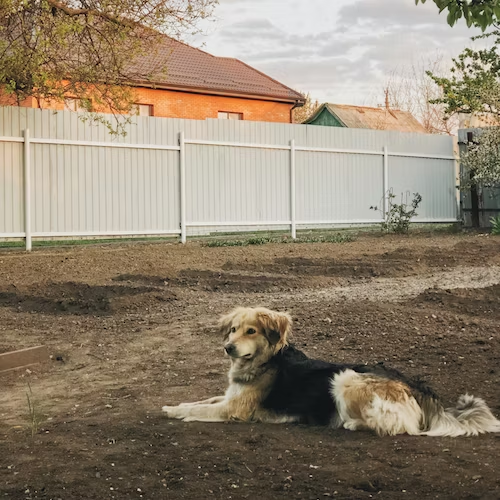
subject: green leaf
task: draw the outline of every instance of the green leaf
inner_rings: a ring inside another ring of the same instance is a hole
[[[479,20],[479,24],[483,32],[484,32],[490,23],[490,22],[486,13],[484,13],[482,17]]]
[[[447,16],[447,23],[451,26],[453,26],[455,24],[456,20],[456,16],[454,12],[450,10]]]
[[[460,9],[460,8],[459,4],[455,1],[445,0],[434,0],[439,9],[439,13],[446,9],[454,11],[454,12]]]
[[[453,27],[462,16],[465,18],[466,22],[469,27],[474,25],[480,27],[483,32],[490,26],[500,20],[500,0],[433,0],[438,9],[439,13],[448,10],[447,19],[447,23]],[[425,0],[415,0],[415,4],[425,3]]]
[[[467,20],[471,17],[470,8],[469,10],[469,5],[466,3],[465,2],[462,6],[462,10],[465,18]]]

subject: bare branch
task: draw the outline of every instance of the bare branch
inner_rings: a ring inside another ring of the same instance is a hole
[[[446,134],[450,135],[454,133],[458,125],[458,115],[447,116],[444,105],[432,102],[442,96],[442,89],[427,75],[428,71],[434,72],[442,71],[443,65],[443,56],[437,52],[434,56],[415,61],[407,65],[395,68],[388,77],[384,85],[383,90],[388,93],[388,103],[390,108],[406,111],[413,115],[424,127],[428,133]],[[380,104],[381,98],[379,97],[376,104]]]

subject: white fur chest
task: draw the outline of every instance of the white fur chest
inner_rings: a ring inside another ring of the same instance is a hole
[[[240,396],[241,396],[244,391],[244,385],[237,383],[231,383],[227,389],[225,395],[225,399],[228,400],[236,398]]]

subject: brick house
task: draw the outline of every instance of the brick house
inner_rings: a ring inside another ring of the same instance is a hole
[[[305,101],[304,96],[237,59],[218,57],[165,36],[154,54],[149,54],[134,62],[131,69],[133,74],[154,74],[159,67],[165,67],[164,75],[153,80],[133,81],[137,97],[136,112],[143,116],[149,116],[194,119],[212,118],[292,123],[292,110],[303,105]],[[43,108],[79,110],[79,100],[68,96],[65,102],[42,103]],[[38,101],[32,97],[20,104],[26,107],[39,107]],[[0,105],[14,105],[14,102],[0,97]]]

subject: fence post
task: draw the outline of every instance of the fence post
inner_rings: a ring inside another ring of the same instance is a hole
[[[292,239],[296,239],[296,169],[295,140],[291,138],[290,143],[290,207],[291,229],[291,235]]]
[[[383,146],[383,194],[384,198],[383,216],[384,220],[385,220],[389,211],[389,183],[388,160],[388,153],[387,146]]]
[[[184,133],[182,130],[179,134],[179,144],[180,148],[179,153],[179,168],[180,190],[180,219],[181,239],[181,243],[185,244],[187,239],[186,228],[186,196],[185,173],[185,148]]]
[[[30,143],[30,138],[29,129],[25,129],[24,132],[24,215],[25,237],[25,245],[26,251],[32,251],[31,219],[31,166]]]

